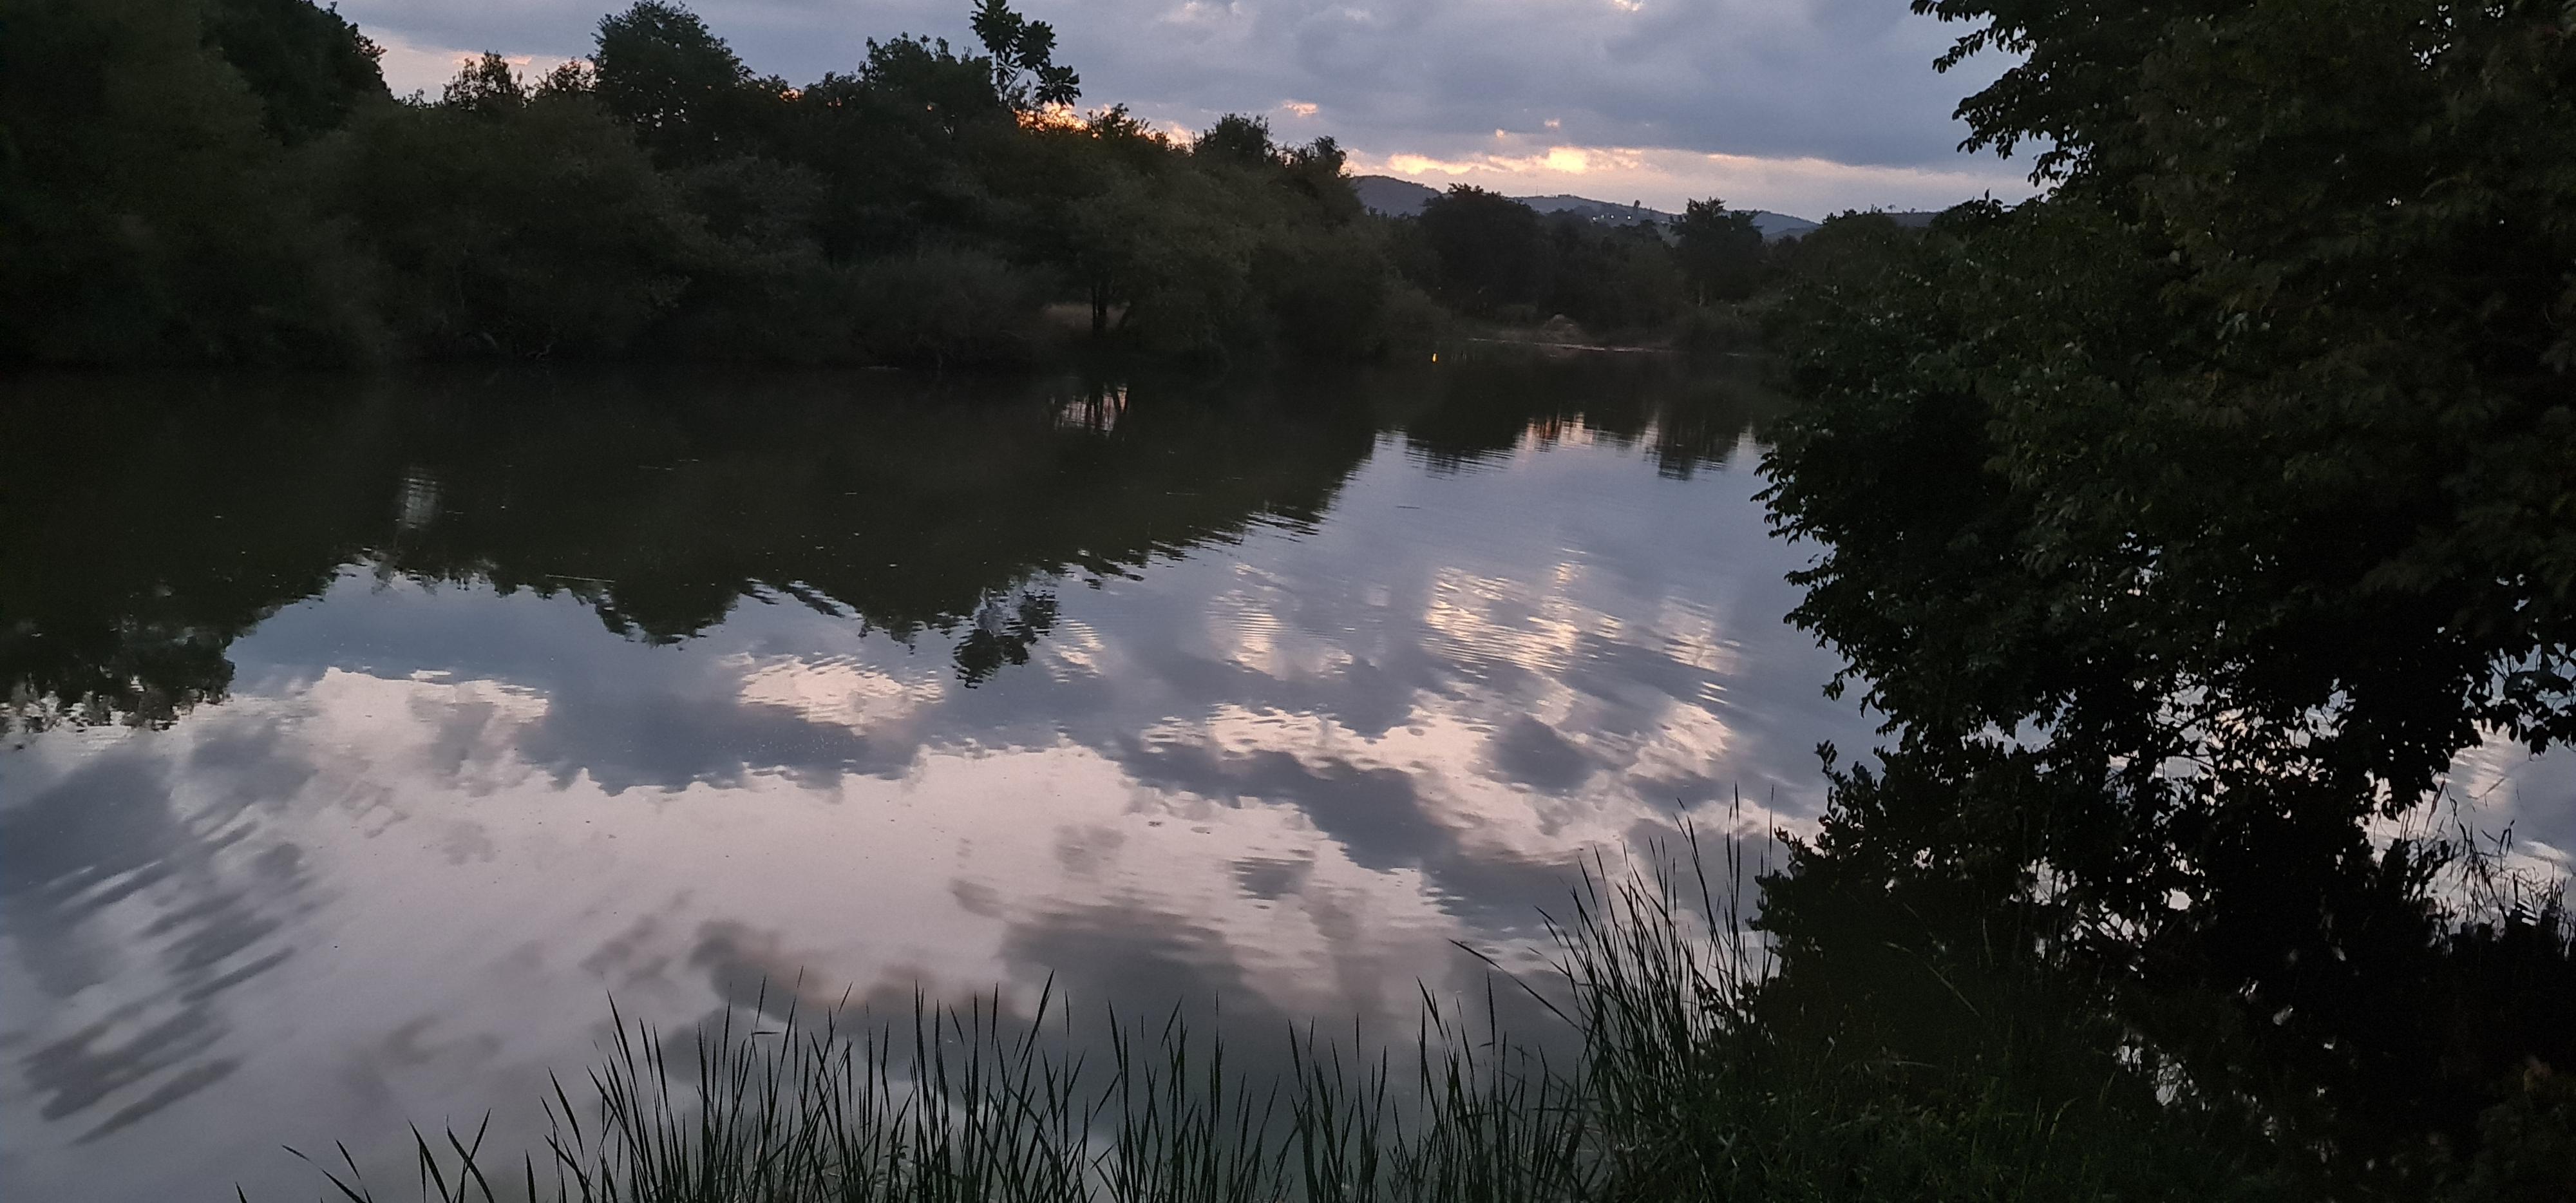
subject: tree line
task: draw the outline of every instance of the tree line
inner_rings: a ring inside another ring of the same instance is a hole
[[[467,63],[437,97],[389,95],[371,41],[339,14],[302,0],[0,0],[0,304],[16,317],[0,334],[0,362],[267,363],[645,355],[776,362],[1010,363],[1080,338],[1155,357],[1368,359],[1427,344],[1450,318],[1533,322],[1560,314],[1597,330],[1671,332],[1704,300],[1745,296],[1762,243],[1745,216],[1698,204],[1674,236],[1549,219],[1493,194],[1457,188],[1414,221],[1364,213],[1331,137],[1284,146],[1260,116],[1229,115],[1192,139],[1166,136],[1114,105],[1079,114],[1080,76],[1056,58],[1055,30],[995,0],[978,0],[971,47],[916,35],[869,42],[862,62],[803,85],[756,73],[698,16],[670,0],[645,0],[599,21],[589,57],[531,78],[491,53]]]

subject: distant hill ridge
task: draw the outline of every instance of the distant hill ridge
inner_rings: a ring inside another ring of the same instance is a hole
[[[1512,197],[1540,213],[1571,213],[1591,221],[1626,224],[1664,224],[1675,220],[1678,215],[1637,205],[1619,204],[1566,194]],[[1389,216],[1413,216],[1441,190],[1417,182],[1383,175],[1354,176],[1352,187],[1365,208]],[[1798,237],[1819,227],[1818,221],[1762,210],[1749,210],[1756,226],[1767,240]],[[1887,215],[1905,225],[1926,224],[1934,214],[1927,212],[1892,212]]]

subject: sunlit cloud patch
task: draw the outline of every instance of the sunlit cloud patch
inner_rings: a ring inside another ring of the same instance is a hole
[[[1965,161],[1957,168],[1865,166],[1812,157],[1782,158],[1629,147],[1521,146],[1525,140],[1506,135],[1500,150],[1443,157],[1411,153],[1354,156],[1353,171],[1391,175],[1439,188],[1461,183],[1515,195],[1579,194],[1610,202],[1633,201],[1675,212],[1688,200],[1716,197],[1737,208],[1755,208],[1818,218],[1847,209],[1936,210],[1983,195],[2016,202],[2035,191],[2013,163]]]

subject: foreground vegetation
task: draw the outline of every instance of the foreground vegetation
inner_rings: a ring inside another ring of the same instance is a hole
[[[2526,898],[2468,924],[2440,904],[2454,859],[2424,834],[2459,755],[2488,741],[2546,751],[2576,731],[2576,384],[2576,12],[2557,2],[2242,0],[2191,6],[1924,0],[1916,9],[1975,24],[1951,60],[1993,46],[2025,57],[1960,107],[1978,146],[2036,145],[2041,200],[1955,209],[1922,235],[1855,227],[1771,315],[1802,395],[1766,464],[1777,527],[1818,548],[1795,619],[1845,655],[1848,681],[1890,722],[1879,764],[1839,775],[1826,830],[1766,900],[1766,916],[1788,928],[1838,895],[1878,895],[1926,914],[1980,915],[1944,938],[1965,943],[2000,928],[2067,956],[2110,1013],[2193,1089],[2242,1109],[2320,1197],[2420,1197],[2434,1165],[2459,1155],[2565,1157],[2565,1110],[2547,1133],[2492,1112],[2576,1070],[2576,987],[2557,909]],[[2562,1159],[2542,1198],[2576,1181]]]
[[[1051,995],[1020,1016],[997,995],[953,1008],[917,999],[908,1021],[760,1005],[673,1042],[624,1017],[583,1090],[554,1086],[543,1150],[515,1155],[487,1151],[485,1130],[415,1137],[420,1193],[443,1201],[928,1200],[1262,1203],[1273,1200],[2262,1200],[2303,1198],[2303,1169],[2224,1097],[2175,1085],[2142,1042],[2069,984],[2071,963],[1975,962],[1943,950],[1754,940],[1725,903],[1743,860],[1731,852],[1714,891],[1694,841],[1689,860],[1584,883],[1560,926],[1552,981],[1520,983],[1561,1025],[1517,1043],[1489,994],[1479,1015],[1424,996],[1422,1023],[1402,1056],[1289,1032],[1287,1070],[1274,1079],[1236,1067],[1224,1038],[1198,1033],[1178,1017],[1138,1026],[1107,1012],[1094,1040]],[[2576,1084],[2542,1079],[2485,1118],[2493,1138],[2479,1157],[2427,1168],[2424,1198],[2491,1201],[2558,1198],[2572,1164],[2563,1141]],[[323,1172],[346,1199],[376,1197],[346,1150]],[[1892,1044],[1848,1040],[1853,1006],[1873,1009]]]

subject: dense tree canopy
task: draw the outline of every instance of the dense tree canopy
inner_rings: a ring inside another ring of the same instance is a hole
[[[1764,241],[1750,213],[1727,210],[1719,200],[1691,201],[1675,226],[1676,244],[1683,272],[1700,299],[1743,300],[1762,283],[1766,257]]]
[[[361,105],[385,96],[385,87],[377,62],[382,50],[333,9],[318,8],[304,0],[219,0],[203,10],[206,38],[262,102],[268,130],[289,146],[336,129]]]
[[[1690,302],[1689,261],[1653,224],[1600,224],[1574,214],[1543,215],[1517,200],[1474,186],[1459,185],[1428,201],[1409,233],[1418,245],[1419,275],[1430,280],[1439,299],[1463,313],[1509,321],[1541,321],[1560,316],[1600,331],[1627,334],[1670,326]],[[1721,210],[1716,201],[1697,203],[1702,212]],[[1758,259],[1765,253],[1757,233],[1752,254]]]
[[[304,0],[0,0],[9,31],[0,115],[12,138],[0,239],[0,297],[33,318],[0,332],[0,360],[102,363],[340,361],[419,357],[655,354],[773,361],[1010,362],[1079,333],[1149,355],[1218,360],[1275,353],[1350,360],[1429,340],[1446,306],[1486,319],[1535,323],[1557,314],[1620,332],[1668,328],[1687,306],[1672,250],[1650,228],[1600,229],[1483,193],[1451,196],[1418,224],[1363,213],[1333,139],[1283,147],[1260,116],[1229,114],[1193,139],[1156,133],[1115,105],[1078,115],[1079,74],[1056,60],[1056,31],[999,0],[977,0],[972,49],[917,35],[869,41],[864,60],[803,86],[755,73],[700,16],[672,0],[644,0],[599,20],[591,56],[529,80],[496,55],[473,60],[434,98],[388,96],[370,42],[340,15]]]
[[[997,0],[980,0],[969,16],[977,47],[913,35],[869,41],[863,61],[802,86],[754,72],[701,17],[673,0],[644,0],[599,20],[591,56],[531,80],[490,54],[471,62],[434,98],[391,98],[357,27],[307,0],[0,0],[9,29],[0,116],[13,139],[0,241],[0,295],[34,318],[0,332],[0,360],[103,363],[337,361],[419,357],[653,354],[772,361],[1009,362],[1076,335],[1157,356],[1221,360],[1251,354],[1363,359],[1427,341],[1449,311],[1531,326],[1557,316],[1627,336],[1663,337],[1698,300],[1740,301],[1757,269],[1697,236],[1552,217],[1472,188],[1445,197],[1417,222],[1364,213],[1332,138],[1281,146],[1263,117],[1230,113],[1194,138],[1162,135],[1114,105],[1078,115],[1079,75],[1056,59],[1056,31]],[[1750,230],[1709,201],[1690,220]]]
[[[592,59],[591,91],[603,107],[633,130],[636,138],[666,162],[689,162],[752,149],[732,145],[753,132],[755,98],[751,72],[696,14],[662,0],[643,0],[625,12],[600,19]]]
[[[600,21],[591,58],[532,81],[491,55],[471,63],[436,99],[401,101],[386,95],[371,44],[337,14],[301,0],[6,0],[0,116],[10,137],[0,254],[0,298],[29,319],[0,332],[0,359],[84,362],[342,360],[408,356],[682,354],[732,358],[943,363],[1024,359],[1049,335],[1040,308],[1061,299],[1088,303],[1095,335],[1164,355],[1219,356],[1272,350],[1364,357],[1428,327],[1380,328],[1381,300],[1398,289],[1383,222],[1362,219],[1331,141],[1281,150],[1256,119],[1228,118],[1202,156],[1111,109],[1075,118],[1079,77],[1055,59],[1054,29],[987,0],[971,16],[981,54],[917,36],[870,42],[865,61],[802,88],[754,74],[702,19],[678,4],[646,0]],[[1249,154],[1219,153],[1237,128],[1253,131]]]
[[[2154,997],[2220,999],[2333,1107],[2332,1125],[2313,1128],[2282,1079],[2226,1081],[2207,1055],[2192,1070],[2259,1098],[2303,1140],[2382,1157],[2430,1122],[2466,1141],[2471,1105],[2527,1052],[2569,1063],[2564,1030],[2520,1009],[2570,997],[2512,969],[2503,946],[2446,933],[2428,884],[2439,860],[2419,843],[2374,839],[2367,821],[2416,811],[2458,753],[2490,731],[2541,749],[2576,734],[2576,473],[2576,54],[2563,4],[2261,0],[2165,6],[1940,0],[1917,9],[1979,24],[1958,48],[2002,47],[2026,58],[1961,106],[1975,146],[2032,146],[2051,195],[2016,207],[1963,206],[1919,238],[1888,229],[1808,242],[1803,280],[1777,315],[1813,401],[1786,423],[1770,466],[1781,528],[1821,545],[1797,618],[1838,647],[1899,738],[1881,770],[1848,778],[1807,887],[1935,876],[1975,898],[2046,900],[2056,930]],[[2162,1029],[2181,1049],[2215,1036],[2205,1013]]]

